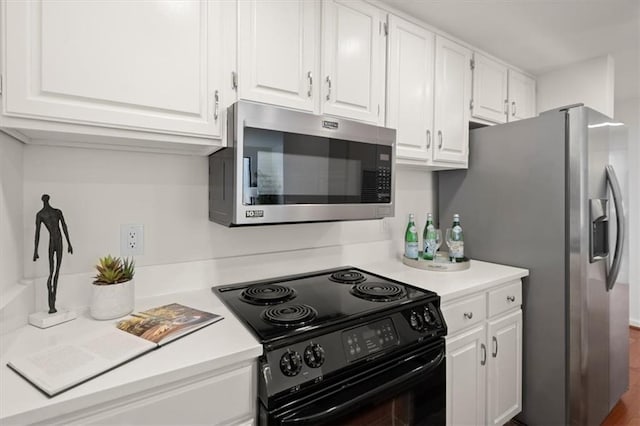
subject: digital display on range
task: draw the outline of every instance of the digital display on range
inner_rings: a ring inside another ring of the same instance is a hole
[[[399,345],[399,341],[397,333],[391,319],[389,318],[383,320],[342,332],[343,347],[347,361],[351,362],[370,355],[391,346]]]

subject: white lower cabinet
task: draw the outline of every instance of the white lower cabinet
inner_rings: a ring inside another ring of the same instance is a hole
[[[446,416],[448,425],[464,425],[483,424],[485,417],[486,379],[486,369],[482,363],[486,363],[485,327],[481,326],[447,339],[446,347],[447,357],[447,383]]]
[[[487,425],[502,425],[520,412],[522,403],[522,310],[518,310],[488,322],[487,336],[492,340],[487,342],[492,354],[488,358],[488,395]]]
[[[47,424],[94,424],[123,425],[127,424],[146,425],[173,424],[241,425],[246,426],[255,424],[257,408],[256,404],[255,363],[220,372],[211,372],[120,398],[95,406],[46,421]]]
[[[448,335],[446,339],[447,367],[447,390],[446,403],[447,425],[503,425],[520,412],[522,407],[522,339],[521,282],[517,281],[463,298],[444,303],[442,309],[448,328]]]

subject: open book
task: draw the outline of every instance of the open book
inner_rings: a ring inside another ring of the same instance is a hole
[[[7,365],[47,395],[51,397],[115,368],[150,351],[222,319],[221,316],[174,303],[134,314],[123,320],[118,322],[116,328],[104,332],[48,347],[40,351],[10,361]]]

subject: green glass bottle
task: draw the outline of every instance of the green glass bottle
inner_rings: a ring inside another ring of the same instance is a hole
[[[450,261],[455,262],[462,262],[464,258],[464,242],[463,231],[460,222],[460,218],[459,214],[454,214],[452,226],[451,231],[450,241],[448,241],[449,249],[449,255]]]
[[[409,216],[409,221],[406,229],[405,236],[405,257],[412,259],[418,259],[419,247],[418,235],[415,224],[414,218],[414,214],[412,212]]]
[[[435,256],[436,242],[436,238],[435,227],[433,223],[433,218],[432,213],[427,213],[427,218],[425,226],[423,233],[423,259],[429,260],[433,260]]]

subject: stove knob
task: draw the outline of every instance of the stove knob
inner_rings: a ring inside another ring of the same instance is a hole
[[[318,344],[311,344],[305,348],[304,355],[304,361],[309,367],[316,368],[320,367],[324,363],[325,359],[325,353],[323,348]]]
[[[424,326],[424,321],[421,315],[420,315],[414,311],[412,311],[410,317],[410,324],[411,328],[418,331],[422,331]]]
[[[436,321],[434,314],[430,311],[428,307],[425,306],[423,314],[424,318],[425,321],[428,326],[434,325]]]
[[[293,376],[297,375],[300,371],[302,367],[302,360],[300,354],[296,351],[287,350],[282,356],[280,362],[280,368],[283,374],[287,376]]]

